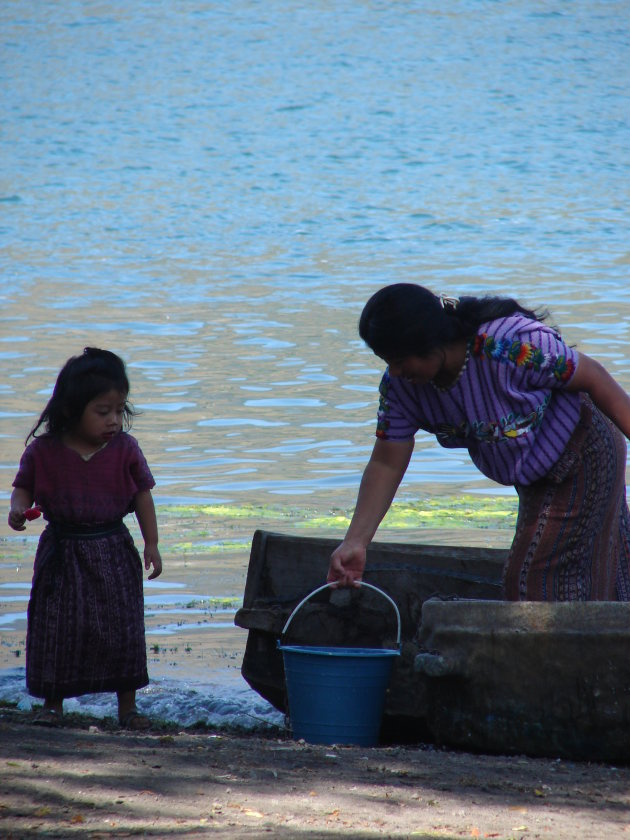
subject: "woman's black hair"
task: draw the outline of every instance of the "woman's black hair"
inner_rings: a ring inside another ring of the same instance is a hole
[[[546,313],[537,313],[522,306],[514,299],[494,296],[480,297],[466,296],[459,299],[445,299],[443,304],[440,297],[420,285],[408,283],[398,283],[383,288],[374,294],[365,305],[359,321],[359,335],[376,355],[386,360],[400,359],[410,355],[425,356],[435,349],[461,339],[469,340],[483,323],[517,313],[534,320],[544,320]]]
[[[65,432],[73,429],[79,423],[87,404],[100,395],[114,389],[125,396],[125,402],[123,422],[126,429],[130,428],[134,411],[132,407],[126,400],[130,387],[124,363],[120,357],[110,351],[87,347],[80,356],[70,357],[59,373],[52,395],[37,422],[26,439],[26,443],[33,437],[37,437],[38,431],[43,425],[47,434],[60,436]]]

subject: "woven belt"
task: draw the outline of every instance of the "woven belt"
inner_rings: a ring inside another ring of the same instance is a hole
[[[102,538],[119,532],[124,529],[123,519],[119,520],[91,525],[85,524],[71,524],[55,522],[49,522],[48,526],[51,530],[56,540],[73,539],[77,539],[86,540]]]

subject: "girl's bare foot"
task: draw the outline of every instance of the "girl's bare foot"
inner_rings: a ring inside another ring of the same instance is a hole
[[[45,726],[58,726],[61,722],[63,714],[63,700],[46,699],[41,710],[36,716],[34,720],[34,724]]]
[[[118,712],[119,722],[122,727],[134,731],[141,731],[150,728],[151,722],[149,718],[139,712],[136,706],[136,691],[117,692],[118,700]]]

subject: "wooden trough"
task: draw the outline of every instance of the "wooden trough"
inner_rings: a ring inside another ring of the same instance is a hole
[[[426,677],[426,722],[434,742],[475,751],[533,755],[628,764],[630,755],[630,604],[614,602],[580,602],[562,603],[469,601],[441,602],[436,600],[424,603],[418,641],[424,650],[416,658],[416,671]]]
[[[385,591],[397,603],[401,618],[401,656],[396,658],[385,704],[381,742],[427,742],[474,751],[628,763],[630,758],[630,604],[610,602],[572,603],[501,602],[501,573],[507,550],[377,542],[370,546],[364,579]],[[287,713],[283,660],[277,644],[289,614],[302,599],[325,582],[330,555],[339,541],[256,531],[253,541],[243,604],[234,622],[249,631],[241,672],[248,683],[279,710]],[[383,598],[361,589],[328,590],[303,607],[283,643],[353,647],[392,647],[397,629]]]
[[[414,671],[415,656],[421,651],[416,638],[420,622],[423,602],[432,596],[492,599],[500,598],[500,579],[507,550],[375,542],[369,548],[365,580],[384,590],[397,604],[401,614],[401,655],[395,663],[384,711],[383,739],[401,742],[422,740],[430,736],[426,727],[426,678]],[[288,616],[301,599],[325,582],[330,556],[339,541],[334,539],[285,535],[258,530],[254,535],[242,608],[236,613],[235,624],[249,631],[241,670],[244,678],[256,691],[280,711],[287,712],[283,661],[277,643]],[[300,644],[357,647],[391,647],[395,642],[396,625],[382,598],[364,589],[328,591],[300,611],[299,619],[291,623],[289,642]]]

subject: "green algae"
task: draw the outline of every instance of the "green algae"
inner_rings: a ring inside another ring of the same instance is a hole
[[[311,506],[246,504],[221,504],[157,505],[157,511],[161,546],[164,554],[179,554],[185,558],[193,554],[211,556],[249,553],[251,540],[255,529],[333,532],[341,536],[350,523],[353,507],[345,509],[333,507],[323,511]],[[518,500],[515,496],[479,496],[468,494],[395,501],[382,523],[379,532],[431,529],[460,530],[481,529],[515,530]],[[0,539],[3,567],[32,565],[37,540],[27,539],[21,534]],[[142,540],[135,518],[128,518],[127,523],[136,539]]]
[[[411,503],[395,503],[387,514],[381,527],[398,528],[423,527],[455,529],[460,528],[494,528],[515,529],[518,504],[517,498],[489,497],[478,497],[469,495],[455,497],[426,499]]]
[[[187,602],[183,605],[185,609],[197,609],[209,611],[229,611],[239,609],[242,605],[242,598],[230,597],[210,597],[212,598],[196,599]]]
[[[26,562],[32,563],[35,553],[37,545],[37,541],[30,539],[26,539],[21,535],[0,538],[0,556],[1,560],[0,567],[6,567],[19,566]]]
[[[243,544],[237,540],[211,540],[204,544],[203,540],[212,537],[212,532],[202,523],[209,519],[215,527],[235,519],[241,528],[248,519],[257,527],[290,522],[293,528],[310,530],[321,529],[345,530],[349,524],[354,509],[332,509],[325,513],[316,512],[311,508],[285,507],[248,504],[236,505],[198,505],[163,506],[158,509],[158,515],[182,521],[186,519],[192,520],[189,541],[178,543],[177,547],[184,551],[201,549],[210,552],[242,549]],[[517,497],[468,495],[430,497],[413,501],[402,501],[394,503],[382,523],[381,529],[397,529],[439,528],[458,529],[470,528],[481,529],[488,528],[515,529],[518,503]]]
[[[187,610],[193,610],[211,615],[218,613],[232,613],[242,607],[242,597],[230,596],[212,596],[204,598],[192,598],[177,604],[177,608],[183,612]],[[167,609],[171,610],[175,607],[171,602],[164,604],[156,602],[146,609],[147,614],[153,615],[158,614],[160,610]]]
[[[218,540],[210,542],[204,542],[201,537],[197,542],[193,539],[184,542],[172,543],[169,547],[171,551],[175,551],[181,553],[188,553],[192,552],[199,553],[218,554],[220,553],[249,551],[251,544],[251,540],[234,541],[226,540]]]
[[[272,506],[256,504],[233,505],[227,504],[223,505],[219,504],[209,505],[197,504],[189,505],[164,505],[158,506],[158,512],[167,516],[177,518],[199,518],[203,517],[214,518],[247,519],[255,518],[268,519],[288,519],[294,516],[299,509],[288,507]]]

